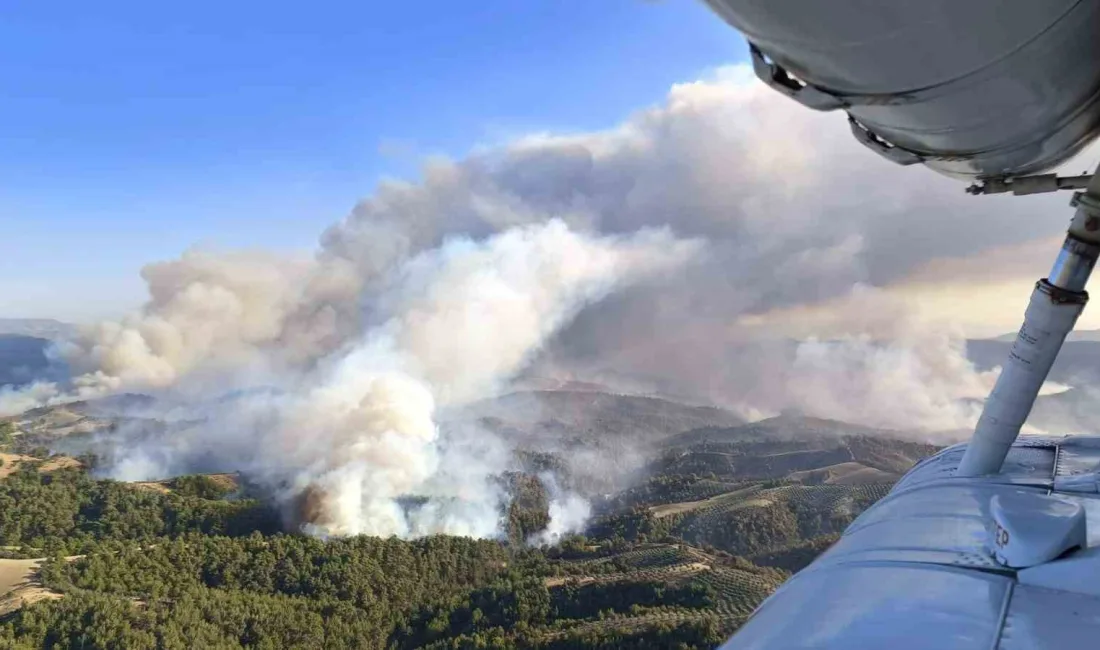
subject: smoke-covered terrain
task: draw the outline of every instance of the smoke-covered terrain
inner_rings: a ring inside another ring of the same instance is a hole
[[[835,117],[807,112],[751,81],[739,66],[672,88],[664,100],[601,132],[530,135],[453,160],[431,159],[414,181],[384,181],[347,216],[323,232],[313,255],[293,258],[260,251],[190,250],[178,259],[151,263],[142,270],[149,298],[140,310],[117,320],[86,325],[46,349],[46,374],[0,391],[0,414],[17,415],[41,407],[137,392],[156,400],[87,442],[100,458],[99,474],[127,480],[150,480],[194,472],[241,472],[279,507],[286,525],[324,537],[360,534],[413,537],[439,533],[500,538],[500,516],[512,499],[501,477],[524,469],[524,452],[556,453],[570,459],[572,482],[558,479],[548,499],[559,520],[581,521],[594,493],[632,484],[666,435],[790,414],[840,420],[921,440],[949,441],[973,425],[996,374],[995,355],[965,343],[975,321],[1001,332],[1014,325],[1026,301],[1026,287],[1009,301],[994,300],[1006,286],[1040,276],[1062,220],[1036,219],[1036,211],[1065,212],[1059,199],[966,198],[957,183],[925,172],[894,167],[861,149]],[[539,382],[601,387],[601,398],[557,391],[537,402],[508,393]],[[1037,408],[1038,428],[1083,416],[1068,394]],[[584,398],[596,401],[581,417],[573,410]],[[1092,381],[1081,367],[1065,380]],[[665,398],[680,404],[673,407],[644,400]]]
[[[934,446],[897,438],[916,435],[788,414],[747,424],[730,411],[658,398],[618,395],[570,382],[556,391],[540,381],[540,388],[479,401],[463,414],[516,445],[515,469],[495,477],[493,483],[510,500],[496,520],[505,537],[490,542],[441,535],[407,541],[369,536],[331,537],[322,542],[300,534],[281,534],[285,509],[272,499],[269,487],[237,472],[125,483],[94,479],[96,457],[45,456],[52,449],[117,448],[111,438],[141,430],[152,440],[175,436],[178,428],[199,425],[160,420],[161,407],[151,398],[129,395],[34,409],[0,424],[0,642],[33,647],[55,642],[105,647],[349,647],[648,648],[713,647],[735,630],[767,595],[836,539],[837,534]],[[433,505],[430,497],[399,499],[411,511]],[[302,507],[325,509],[326,503],[307,489]],[[83,621],[109,619],[125,623],[88,627]],[[441,430],[469,422],[441,420]]]

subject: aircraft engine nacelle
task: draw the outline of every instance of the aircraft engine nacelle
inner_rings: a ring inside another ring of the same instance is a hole
[[[1038,173],[1065,161],[1088,143],[1100,129],[1100,0],[705,0],[718,14],[744,34],[751,45],[756,73],[771,86],[815,110],[847,110],[855,137],[885,156],[901,164],[921,163],[946,175],[969,179],[1003,178]]]

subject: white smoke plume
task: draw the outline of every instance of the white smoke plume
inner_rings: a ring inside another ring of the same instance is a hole
[[[397,263],[372,297],[370,325],[365,332],[289,381],[284,368],[282,393],[253,399],[268,415],[246,427],[255,435],[243,449],[240,436],[206,435],[202,441],[175,440],[171,455],[177,464],[194,452],[228,457],[253,478],[282,493],[287,500],[302,499],[293,516],[321,535],[361,534],[414,536],[442,533],[489,537],[497,531],[503,498],[491,477],[505,468],[506,458],[479,464],[454,441],[442,440],[435,418],[436,408],[451,408],[489,395],[526,365],[545,340],[587,305],[599,300],[615,288],[673,270],[702,252],[698,242],[675,239],[668,230],[645,230],[630,236],[584,236],[555,219],[545,223],[515,227],[480,241],[458,237]],[[204,371],[230,364],[233,368],[271,366],[270,353],[287,363],[282,349],[274,346],[278,322],[292,311],[281,307],[287,289],[273,282],[267,298],[254,301],[276,326],[222,327],[199,333],[196,346],[160,345],[156,354],[133,355],[141,369],[171,367],[178,373],[194,370],[197,356],[214,353]],[[117,462],[126,473],[154,470],[165,443],[155,438],[126,451]],[[233,410],[231,424],[241,426],[255,405]],[[413,509],[400,502],[407,495],[428,498]],[[157,386],[166,373],[156,372],[139,377]],[[203,425],[212,431],[230,424],[216,419]],[[149,318],[132,326],[140,335]],[[158,326],[169,319],[155,311]],[[244,295],[256,296],[256,281]],[[151,358],[185,363],[150,363]],[[262,289],[271,276],[260,274]],[[135,375],[115,374],[125,382]],[[198,300],[201,315],[208,303]]]
[[[536,545],[556,544],[565,536],[582,531],[592,513],[591,504],[580,495],[561,487],[554,475],[549,473],[540,475],[540,479],[546,488],[550,498],[549,507],[549,523],[545,529],[532,536],[528,543]]]
[[[518,371],[600,378],[615,376],[673,394],[690,394],[762,415],[793,408],[817,415],[901,429],[960,428],[974,421],[973,400],[991,380],[966,361],[956,317],[980,304],[985,320],[1012,330],[1026,306],[1026,287],[1015,304],[981,304],[978,280],[991,274],[1026,285],[1045,271],[1040,256],[1015,269],[1016,255],[997,255],[1055,237],[1063,224],[1064,202],[1060,197],[965,197],[960,184],[921,169],[895,167],[854,143],[841,116],[809,112],[760,85],[743,66],[671,88],[666,100],[603,132],[532,136],[456,160],[430,160],[417,182],[387,181],[321,237],[320,249],[312,259],[287,259],[258,252],[221,254],[199,251],[144,269],[151,299],[137,316],[89,328],[65,353],[77,375],[68,398],[146,389],[210,401],[232,390],[248,394],[211,408],[207,423],[127,450],[114,470],[121,476],[169,472],[205,456],[233,463],[297,499],[320,533],[423,534],[442,530],[488,535],[500,497],[486,477],[500,468],[495,441],[441,435],[435,413],[491,394]],[[401,500],[408,494],[429,499],[412,506]],[[982,258],[984,265],[956,264],[966,258]],[[928,269],[955,269],[946,278]]]
[[[976,424],[981,408],[976,401],[985,397],[991,388],[993,376],[977,374],[965,356],[962,340],[945,337],[924,336],[918,339],[877,343],[866,338],[849,338],[833,341],[808,340],[798,345],[791,368],[788,388],[794,397],[793,404],[798,410],[828,418],[857,421],[867,425],[889,428],[903,422],[915,423],[918,428],[936,431],[948,431],[961,425],[969,427]]]
[[[31,409],[48,403],[59,395],[60,391],[56,383],[39,381],[25,387],[15,388],[5,386],[0,388],[0,417],[4,417],[19,414]]]
[[[75,382],[82,396],[110,393],[124,388],[161,388],[174,385],[198,368],[208,372],[231,371],[278,362],[293,355],[296,341],[282,337],[284,326],[301,301],[312,266],[309,261],[292,260],[261,253],[214,254],[192,250],[178,260],[148,265],[142,272],[151,296],[141,313],[119,322],[103,322],[86,329],[72,347],[63,350],[78,374]]]
[[[291,399],[263,467],[283,466],[298,474],[293,479],[330,495],[326,512],[312,518],[332,534],[419,535],[444,532],[486,536],[495,530],[499,501],[486,491],[490,477],[467,465],[461,493],[447,493],[455,502],[430,501],[427,513],[407,518],[396,500],[404,494],[423,494],[447,460],[437,453],[438,430],[432,419],[436,406],[453,407],[486,396],[522,368],[544,341],[585,305],[599,299],[615,287],[649,274],[677,268],[698,248],[691,242],[676,241],[666,232],[645,231],[630,238],[584,238],[557,220],[543,225],[514,228],[480,243],[454,239],[401,265],[396,283],[377,298],[377,310],[390,316],[335,359],[324,361],[310,379],[312,386]]]
[[[147,386],[204,387],[211,372],[281,378],[286,370],[302,371],[348,344],[379,319],[377,301],[395,265],[458,234],[476,241],[511,227],[560,219],[584,233],[629,234],[641,228],[671,226],[683,236],[707,239],[709,254],[702,262],[613,296],[554,336],[538,365],[581,376],[611,374],[673,384],[721,403],[753,406],[759,382],[773,387],[767,403],[798,405],[797,388],[770,381],[786,364],[744,319],[831,303],[840,323],[827,331],[782,323],[795,339],[864,336],[876,313],[845,313],[845,298],[859,285],[898,295],[929,266],[981,256],[1056,236],[1065,219],[1038,219],[1037,213],[1065,214],[1059,197],[965,197],[960,184],[922,169],[895,167],[854,143],[841,116],[807,111],[755,82],[747,68],[734,66],[705,80],[673,86],[664,104],[640,112],[616,128],[592,133],[532,136],[455,161],[432,159],[417,183],[387,181],[321,238],[321,249],[313,260],[283,260],[257,253],[228,256],[198,252],[145,269],[152,299],[138,318],[100,325],[69,354],[84,394]],[[1040,255],[1013,269],[1018,256],[992,256],[989,263],[966,267],[935,288],[972,291],[965,283],[988,275],[1032,281],[1044,272]],[[983,313],[1014,329],[1026,302],[1026,287],[1017,304],[982,305]],[[941,415],[926,412],[903,426],[936,427]],[[942,312],[919,317],[931,326],[957,315]],[[891,307],[890,318],[911,318],[903,309]],[[840,409],[835,414],[858,420],[861,414]]]
[[[877,288],[857,285],[827,310],[802,307],[777,310],[741,322],[743,332],[755,332],[750,340],[760,341],[760,336],[783,336],[784,324],[793,322],[813,333],[808,337],[789,342],[783,339],[750,350],[735,350],[741,370],[757,380],[741,394],[745,405],[763,415],[774,415],[789,410],[881,428],[931,432],[956,431],[974,426],[981,412],[981,402],[992,388],[1000,368],[979,372],[967,358],[965,338],[957,326],[924,316],[905,300]]]

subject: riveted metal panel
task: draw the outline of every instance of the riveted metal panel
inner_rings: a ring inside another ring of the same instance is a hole
[[[1100,599],[1094,597],[1026,585],[1016,585],[1013,591],[997,650],[1065,650],[1073,648],[1093,648],[1100,642],[1097,635],[1100,631]]]
[[[1010,585],[1009,578],[980,572],[969,572],[930,565],[899,565],[884,563],[826,568],[797,575],[763,605],[724,648],[731,650],[774,648],[792,649],[803,648],[850,650],[854,648],[888,648],[892,650],[987,650],[993,646],[999,630],[1002,610]]]

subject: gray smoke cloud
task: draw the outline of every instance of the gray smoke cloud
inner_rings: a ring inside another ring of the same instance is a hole
[[[493,534],[500,499],[490,475],[505,463],[507,443],[482,433],[441,437],[435,413],[490,396],[520,372],[587,378],[708,399],[759,417],[790,409],[884,427],[929,430],[967,427],[992,377],[969,364],[949,311],[904,298],[919,279],[940,293],[992,274],[1035,278],[1046,269],[1016,269],[1005,252],[1056,236],[1068,216],[1061,197],[967,199],[960,184],[920,169],[895,167],[854,143],[841,116],[807,111],[756,83],[742,65],[671,89],[664,101],[603,132],[534,135],[455,160],[432,159],[415,182],[387,181],[321,236],[318,252],[310,259],[287,259],[259,252],[225,254],[197,251],[143,270],[151,297],[140,314],[88,328],[63,352],[77,375],[68,393],[39,388],[32,401],[67,399],[131,390],[157,390],[192,400],[263,385],[268,392],[247,395],[206,412],[207,423],[138,445],[117,459],[116,476],[163,474],[207,454],[249,471],[303,506],[306,521],[318,534]],[[584,509],[562,496],[561,518]],[[415,509],[401,501],[409,493],[428,497]],[[953,261],[977,258],[989,263],[970,266]]]
[[[556,218],[512,228],[479,240],[459,236],[395,262],[376,283],[364,329],[331,353],[300,364],[300,350],[286,348],[285,333],[298,314],[291,296],[303,296],[313,278],[294,269],[265,272],[253,256],[217,265],[204,256],[186,261],[199,263],[156,267],[159,281],[174,267],[188,283],[187,289],[153,302],[144,315],[122,324],[100,325],[90,333],[83,350],[101,366],[82,385],[161,387],[186,384],[192,376],[219,386],[248,387],[258,378],[275,378],[278,390],[240,399],[206,411],[205,421],[166,440],[158,436],[131,444],[115,455],[115,475],[129,480],[171,472],[166,463],[194,467],[212,454],[277,493],[291,511],[290,518],[320,536],[358,534],[415,536],[444,533],[486,537],[497,533],[504,498],[492,477],[508,467],[509,458],[484,431],[480,440],[444,440],[435,413],[491,395],[528,363],[546,340],[583,308],[618,288],[654,274],[671,272],[703,252],[700,241],[677,239],[667,230],[645,229],[628,236],[583,235]],[[409,495],[427,499],[410,510],[401,500]],[[213,286],[222,276],[208,273],[215,267],[228,273],[224,283]],[[252,273],[235,275],[243,262]]]

